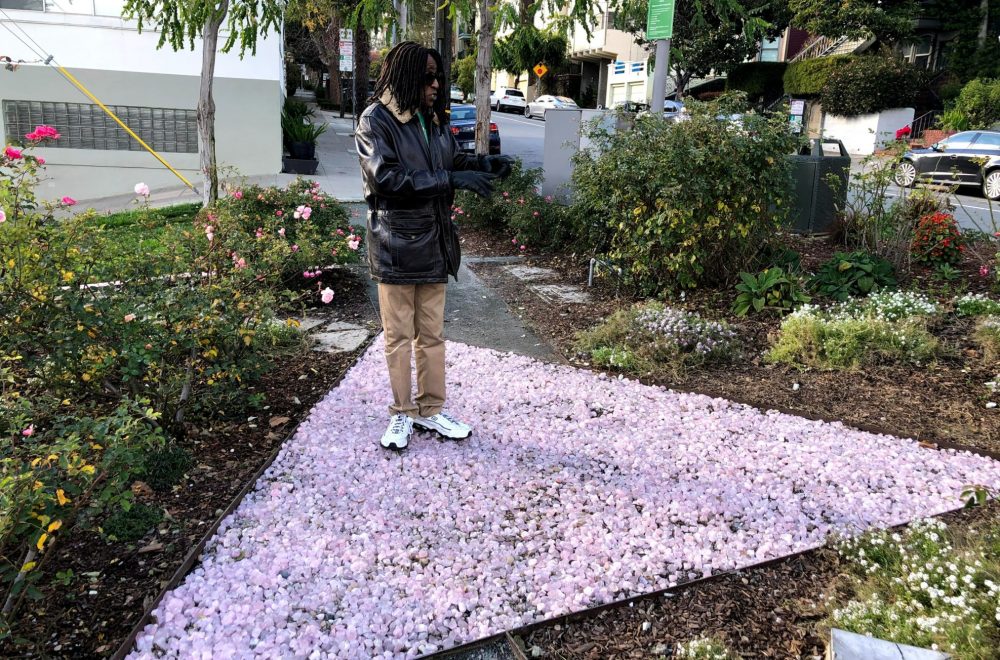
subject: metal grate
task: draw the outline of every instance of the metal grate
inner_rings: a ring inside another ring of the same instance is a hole
[[[55,127],[61,135],[58,141],[47,143],[45,147],[106,150],[142,150],[141,145],[132,138],[97,105],[72,103],[5,100],[2,105],[5,132],[9,139],[16,139],[32,131],[36,126],[43,124]],[[195,110],[138,107],[134,106],[108,106],[118,117],[156,151],[193,154],[198,152],[197,117]]]

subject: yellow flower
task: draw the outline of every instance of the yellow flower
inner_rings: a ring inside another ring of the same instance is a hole
[[[62,524],[62,520],[57,520],[48,525],[47,532],[49,533],[53,532],[61,528]]]
[[[43,551],[45,542],[48,537],[48,533],[42,533],[37,541],[36,546],[39,551]]]
[[[33,485],[33,490],[38,490],[44,487],[44,483],[36,480]],[[36,461],[40,461],[42,459],[38,458],[40,459],[36,459]]]
[[[25,563],[22,567],[21,572],[24,573],[30,572],[38,563],[34,561]]]
[[[56,493],[58,502],[60,506],[63,506],[72,501],[71,499],[65,496],[65,493],[63,489],[57,489]]]
[[[95,470],[94,466],[92,465],[85,465],[79,469],[84,473],[87,474],[94,474]]]
[[[70,282],[74,279],[75,275],[72,271],[62,271],[62,278],[64,282]]]
[[[89,373],[86,373],[82,374],[81,379],[85,382],[89,382],[92,378],[90,374]]]

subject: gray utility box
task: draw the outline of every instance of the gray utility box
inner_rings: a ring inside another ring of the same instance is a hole
[[[802,233],[828,233],[833,227],[837,218],[837,207],[845,208],[851,161],[849,154],[840,140],[825,140],[813,139],[796,155],[789,156],[793,166],[794,192],[794,203],[791,212],[791,230]],[[831,186],[828,178],[832,173],[839,182]]]

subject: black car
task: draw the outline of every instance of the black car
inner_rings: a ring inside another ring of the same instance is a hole
[[[476,113],[475,106],[466,104],[451,104],[450,121],[451,130],[458,142],[459,148],[464,152],[475,153],[475,135]],[[499,131],[496,123],[490,122],[490,131],[489,154],[501,154],[501,145]]]
[[[922,181],[963,186],[979,186],[986,198],[993,200],[1000,199],[1000,131],[978,130],[957,133],[927,148],[914,149],[905,153],[895,173],[895,180],[900,186],[907,187]]]

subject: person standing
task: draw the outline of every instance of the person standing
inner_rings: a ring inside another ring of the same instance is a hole
[[[443,334],[446,283],[449,275],[456,277],[461,259],[457,231],[450,214],[456,189],[466,189],[484,197],[491,195],[494,179],[508,176],[513,160],[506,156],[475,156],[462,153],[446,123],[446,90],[440,53],[413,42],[401,42],[386,54],[370,105],[361,115],[355,136],[367,204],[367,255],[372,278],[378,282],[378,295],[393,404],[389,406],[390,422],[380,441],[383,448],[405,449],[414,426],[458,441],[471,435],[471,427],[445,411],[445,348]],[[411,390],[411,356],[416,358],[417,396]]]

